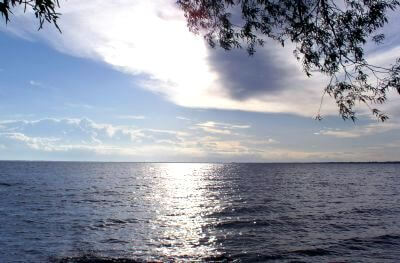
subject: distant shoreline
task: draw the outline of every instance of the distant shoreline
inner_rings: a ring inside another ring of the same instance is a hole
[[[149,162],[143,161],[84,161],[52,160],[0,160],[0,162],[37,162],[60,163],[138,163],[147,164],[145,163],[154,164],[170,163],[173,164],[400,164],[400,161],[354,161],[344,162],[334,161],[328,162],[330,161],[322,162],[182,162],[160,161],[147,161]]]

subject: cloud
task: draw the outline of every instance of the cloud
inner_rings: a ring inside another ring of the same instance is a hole
[[[84,118],[80,119],[56,119],[48,118],[31,121],[3,121],[0,127],[0,142],[8,148],[15,149],[19,149],[23,152],[24,145],[29,149],[41,152],[75,152],[75,153],[83,151],[87,153],[106,155],[116,154],[119,156],[134,156],[138,157],[151,156],[152,149],[167,151],[166,141],[177,143],[181,141],[181,136],[185,136],[184,132],[165,130],[143,129],[127,126],[117,126],[109,124],[97,123],[89,119]]]
[[[251,127],[250,125],[237,125],[226,123],[217,122],[211,121],[206,121],[208,122],[199,123],[194,126],[190,127],[193,129],[200,129],[206,132],[210,133],[223,134],[227,135],[234,134],[232,130],[239,129],[247,129]]]
[[[176,116],[176,119],[188,121],[192,121],[190,119],[182,116]]]
[[[274,162],[291,162],[289,161],[298,162],[358,162],[363,161],[367,162],[372,160],[377,161],[399,161],[398,157],[390,154],[385,154],[385,150],[381,148],[371,149],[365,149],[358,149],[350,151],[305,151],[281,149],[277,149],[274,151],[265,151],[261,153],[262,158]]]
[[[65,106],[72,108],[77,108],[92,109],[94,108],[94,106],[87,104],[83,104],[69,103],[65,103]]]
[[[246,140],[246,143],[251,145],[263,147],[264,146],[272,144],[276,144],[280,143],[276,140],[271,138],[267,138],[264,140]]]
[[[199,128],[206,132],[211,133],[223,134],[227,135],[233,133],[229,130],[225,129],[221,129],[215,128],[204,126],[200,126]]]
[[[88,1],[70,0],[62,3],[60,25],[64,34],[60,34],[52,25],[46,25],[44,30],[37,32],[37,24],[33,14],[25,16],[21,10],[15,10],[13,20],[3,31],[11,32],[26,39],[43,40],[58,50],[76,56],[89,58],[109,64],[116,69],[140,78],[139,86],[160,94],[173,103],[185,107],[222,109],[295,114],[310,117],[317,114],[323,89],[327,82],[327,77],[317,73],[311,78],[306,78],[301,69],[300,63],[295,60],[292,53],[293,47],[290,43],[284,48],[272,41],[267,42],[265,48],[259,49],[254,57],[249,57],[244,50],[234,50],[227,52],[220,49],[210,49],[200,36],[195,35],[188,31],[183,12],[176,7],[174,0],[156,0],[152,1],[142,0]],[[367,45],[367,51],[372,54],[370,61],[376,63],[391,61],[398,55],[399,41],[397,26],[400,16],[394,12],[389,15],[392,23],[386,26],[384,31],[387,35],[387,42],[382,46]],[[323,115],[337,114],[337,108],[332,99],[326,97],[322,111]]]
[[[357,138],[365,136],[368,136],[380,133],[384,133],[389,131],[394,130],[400,129],[400,124],[396,123],[393,123],[388,122],[384,123],[372,123],[362,126],[358,126],[354,128],[349,130],[331,129],[322,130],[319,132],[314,134],[319,135],[331,136],[339,138]]]
[[[208,58],[212,69],[218,73],[218,83],[227,94],[227,95],[236,100],[244,100],[257,97],[261,95],[269,94],[279,94],[285,89],[291,89],[292,85],[286,81],[299,69],[285,63],[278,63],[279,59],[270,47],[265,49],[261,49],[253,56],[249,56],[244,50],[236,50],[226,51],[222,49],[211,50]]]
[[[121,115],[116,118],[123,119],[139,120],[147,119],[146,118],[146,117],[142,115]]]
[[[29,83],[31,86],[39,86],[39,87],[43,85],[39,82],[32,80],[30,80]]]
[[[134,144],[141,145],[145,143],[149,144],[161,139],[166,140],[180,141],[182,137],[187,136],[187,133],[180,131],[157,129],[153,129],[139,128],[132,126],[115,125],[104,123],[98,123],[86,118],[68,118],[62,119],[47,118],[32,121],[24,120],[10,120],[1,122],[0,131],[3,137],[18,139],[23,142],[22,138],[35,138],[39,140],[42,138],[52,138],[48,141],[67,144],[96,144],[100,143],[114,145],[132,145]]]
[[[0,133],[0,136],[3,136],[9,139],[25,143],[28,147],[36,150],[49,151],[53,151],[57,148],[54,147],[54,142],[58,141],[60,139],[54,138],[33,137],[31,137],[27,136],[21,133]]]
[[[0,152],[0,158],[9,159],[11,152],[15,152],[15,156],[24,156],[20,153],[31,153],[30,158],[45,153],[53,153],[52,158],[66,154],[72,154],[73,158],[81,158],[82,154],[89,160],[99,158],[118,160],[151,161],[194,161],[227,160],[231,158],[241,159],[244,155],[260,158],[263,147],[278,143],[271,138],[257,139],[239,132],[246,129],[247,125],[240,125],[207,121],[198,126],[206,129],[192,129],[174,130],[139,128],[133,126],[113,125],[105,123],[98,123],[86,118],[67,118],[61,119],[47,118],[32,121],[24,120],[14,120],[2,121],[0,127],[0,145],[4,145]],[[212,129],[218,130],[226,128],[229,133],[216,132]],[[4,149],[14,149],[9,151]]]
[[[235,50],[230,52],[209,48],[202,38],[189,32],[182,11],[177,9],[174,1],[157,0],[151,1],[144,0],[86,1],[71,0],[62,3],[60,25],[64,33],[60,35],[52,25],[46,25],[45,29],[37,32],[33,16],[23,15],[17,11],[13,23],[7,26],[7,31],[26,38],[43,40],[58,50],[76,56],[90,58],[107,63],[116,69],[140,78],[140,86],[163,96],[170,101],[183,107],[208,108],[280,113],[292,113],[305,116],[314,116],[318,110],[322,89],[327,80],[322,76],[317,74],[311,79],[306,78],[292,54],[292,47],[281,48],[277,43],[269,42],[267,47],[258,51],[254,57],[249,57],[244,50]],[[337,113],[336,108],[328,99],[324,106],[324,114]]]
[[[220,127],[228,129],[247,129],[251,127],[250,125],[239,125],[226,123],[210,121],[208,121],[206,122],[197,124],[198,126],[205,127]]]
[[[208,131],[201,128],[193,129],[191,123],[186,129],[178,130],[139,128],[132,126],[99,123],[86,118],[67,118],[61,119],[48,118],[31,121],[25,120],[0,121],[0,159],[79,160],[136,161],[192,161],[196,162],[223,161],[259,162],[321,161],[345,161],[398,160],[399,152],[398,142],[391,143],[365,144],[351,144],[335,152],[330,146],[325,149],[298,150],[269,136],[252,136],[243,125],[206,121],[193,126],[214,129],[223,129],[230,126],[229,134]],[[369,124],[356,130],[350,130],[357,136],[371,135],[384,130],[396,130],[399,126],[387,124],[383,128],[373,124]],[[327,133],[321,132],[327,136],[340,136],[350,138],[357,138],[339,130],[331,130]]]

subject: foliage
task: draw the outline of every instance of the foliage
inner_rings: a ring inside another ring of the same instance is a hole
[[[378,44],[384,40],[384,34],[377,34],[378,29],[382,28],[388,21],[387,15],[389,10],[394,10],[400,5],[399,1],[393,0],[256,0],[177,0],[178,5],[184,10],[189,29],[196,33],[203,33],[205,38],[212,47],[219,46],[227,50],[245,46],[250,55],[254,54],[256,47],[264,45],[268,38],[279,42],[282,46],[288,41],[293,42],[295,46],[294,55],[301,62],[306,75],[311,76],[312,72],[317,71],[330,76],[330,81],[323,91],[335,99],[342,119],[356,119],[356,114],[354,108],[357,102],[365,103],[376,117],[382,121],[387,120],[388,116],[375,108],[371,108],[371,104],[381,104],[386,101],[389,89],[396,89],[400,94],[400,58],[391,66],[387,68],[371,65],[366,61],[363,47],[369,39]],[[316,119],[322,119],[319,112]]]
[[[12,14],[12,8],[22,6],[24,9],[24,13],[28,7],[32,9],[36,17],[39,21],[39,29],[41,29],[45,22],[53,23],[60,32],[60,29],[57,22],[60,14],[55,11],[59,6],[59,0],[4,0],[0,2],[0,13],[5,19],[7,24],[10,20],[10,14]]]

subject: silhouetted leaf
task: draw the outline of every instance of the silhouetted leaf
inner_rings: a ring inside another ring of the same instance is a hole
[[[311,72],[318,71],[331,77],[331,82],[325,89],[326,93],[334,98],[339,108],[339,112],[343,119],[356,120],[354,109],[356,102],[366,104],[369,108],[371,104],[383,104],[386,100],[386,94],[389,89],[396,89],[400,94],[400,64],[399,60],[392,68],[377,67],[366,62],[363,46],[370,39],[379,44],[385,39],[383,34],[373,34],[387,23],[387,14],[389,10],[395,10],[400,4],[398,0],[376,0],[372,1],[354,0],[331,1],[325,0],[303,0],[299,1],[287,0],[258,0],[178,0],[177,4],[184,10],[189,29],[195,32],[206,32],[205,37],[209,42],[214,43],[212,39],[217,39],[220,47],[228,50],[245,45],[248,52],[253,56],[257,46],[262,46],[268,38],[277,41],[283,46],[285,41],[289,40],[295,44],[294,57],[301,62],[305,73],[310,78]],[[372,112],[382,121],[386,120],[387,116],[381,113]]]

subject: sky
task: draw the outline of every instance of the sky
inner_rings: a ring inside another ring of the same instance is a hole
[[[60,34],[51,24],[39,31],[37,22],[31,13],[24,14],[19,10],[15,10],[10,24],[0,24],[0,45],[2,57],[0,61],[0,160],[102,161],[205,162],[307,162],[330,161],[400,161],[400,96],[394,93],[390,94],[388,103],[381,108],[390,115],[390,121],[378,123],[364,107],[358,107],[359,120],[355,123],[342,120],[332,99],[325,97],[321,112],[324,117],[322,121],[314,121],[327,78],[316,73],[308,79],[292,54],[293,48],[290,44],[283,48],[272,41],[250,58],[244,50],[225,51],[208,47],[203,38],[188,31],[182,11],[176,8],[174,1],[158,0],[151,1],[145,0],[86,1],[70,0],[61,2]],[[379,46],[367,45],[368,59],[379,64],[389,64],[400,55],[400,35],[396,26],[400,19],[394,12],[385,30],[386,42]]]

